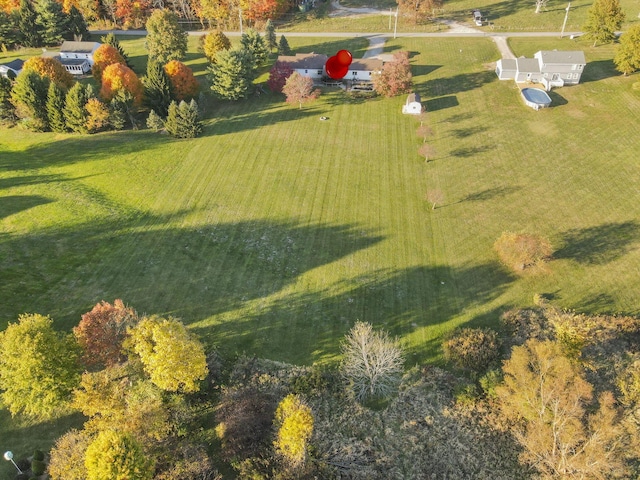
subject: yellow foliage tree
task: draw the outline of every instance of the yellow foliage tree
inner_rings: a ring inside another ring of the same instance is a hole
[[[92,480],[152,480],[154,471],[153,462],[146,458],[140,446],[131,435],[111,430],[106,430],[99,433],[87,449],[85,456],[85,463],[88,478]]]
[[[145,371],[149,375],[151,382],[165,391],[197,392],[200,386],[199,382],[205,378],[208,372],[204,350],[200,341],[179,321],[175,319],[166,319],[158,317],[147,317],[140,321],[138,325],[129,329],[125,347],[129,349],[138,355]]]
[[[65,90],[69,89],[74,84],[74,80],[72,76],[59,61],[53,58],[45,57],[32,57],[25,62],[23,66],[23,71],[32,71],[39,74],[41,77],[45,77]]]
[[[314,424],[314,419],[310,408],[299,395],[290,394],[283,399],[278,406],[275,415],[275,423],[277,430],[277,438],[275,442],[275,448],[291,467],[297,468],[303,466],[307,457],[308,444],[313,432]]]

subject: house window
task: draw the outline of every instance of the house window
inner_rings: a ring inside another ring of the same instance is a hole
[[[322,70],[317,70],[317,75],[322,75]]]
[[[309,73],[308,72],[307,68],[306,70],[305,68],[305,74]]]
[[[578,65],[578,70],[582,70],[583,69],[583,65],[581,64]]]

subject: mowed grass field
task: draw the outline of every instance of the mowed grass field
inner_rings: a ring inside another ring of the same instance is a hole
[[[407,364],[440,362],[442,338],[458,326],[498,326],[498,317],[505,309],[530,305],[535,292],[548,294],[554,305],[590,312],[639,313],[640,209],[637,126],[640,119],[640,95],[632,87],[638,76],[622,77],[612,67],[613,48],[555,39],[511,39],[515,55],[530,55],[539,49],[584,49],[589,62],[580,85],[552,91],[554,107],[536,112],[524,105],[513,81],[499,82],[492,69],[499,55],[490,39],[398,39],[387,43],[387,51],[410,50],[416,90],[426,106],[436,155],[428,164],[416,154],[422,140],[416,136],[417,119],[401,115],[402,98],[358,100],[331,89],[302,110],[285,104],[279,95],[260,95],[235,103],[218,103],[210,109],[201,138],[181,141],[145,130],[83,136],[29,133],[17,128],[0,130],[0,329],[26,311],[50,314],[60,330],[69,330],[96,302],[121,298],[141,313],[180,317],[209,345],[225,355],[246,354],[303,364],[338,360],[341,340],[356,320],[367,321],[398,336],[407,350]],[[546,273],[514,276],[499,264],[491,245],[506,230],[537,233],[549,237],[556,251]],[[2,412],[2,436],[18,455],[27,455],[35,443],[48,444],[67,424],[31,425]],[[364,39],[320,41],[312,39],[290,39],[295,49],[328,53],[343,47],[362,52]],[[140,39],[122,40],[136,62],[143,62]],[[445,200],[434,211],[424,197],[433,188],[441,191]],[[192,43],[190,65],[201,65]]]

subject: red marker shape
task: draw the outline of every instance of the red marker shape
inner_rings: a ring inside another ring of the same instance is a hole
[[[347,50],[341,50],[334,56],[330,57],[327,61],[325,65],[325,69],[329,77],[338,80],[343,78],[348,72],[349,66],[352,62],[352,57],[351,53]]]

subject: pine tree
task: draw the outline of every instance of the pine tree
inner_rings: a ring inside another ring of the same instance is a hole
[[[22,46],[29,47],[37,47],[41,46],[41,37],[37,28],[35,28],[37,15],[30,1],[31,0],[21,0],[20,7],[17,18],[17,29],[19,33],[19,42]]]
[[[240,98],[245,97],[253,81],[255,73],[255,63],[252,54],[244,49],[237,50],[221,51],[216,55],[216,62],[211,65],[209,69],[211,80],[211,88],[215,95],[220,98],[230,100],[237,100]]]
[[[110,115],[109,120],[114,129],[118,130],[122,130],[129,124],[135,129],[137,126],[134,115],[135,113],[134,98],[131,93],[124,89],[119,89],[109,104]]]
[[[86,22],[84,17],[75,5],[72,5],[69,11],[68,17],[67,28],[67,32],[70,33],[75,41],[81,41],[89,35]]]
[[[162,119],[154,110],[150,110],[146,123],[148,128],[155,130],[157,132],[163,128],[164,128],[164,123]]]
[[[174,98],[172,90],[172,85],[162,65],[158,62],[150,61],[147,65],[147,74],[144,80],[144,101],[146,105],[162,117],[166,117],[169,105]]]
[[[165,124],[165,128],[169,134],[177,138],[194,138],[200,134],[202,130],[202,126],[199,120],[198,107],[194,99],[188,104],[182,100],[179,105],[174,101],[170,103],[168,115]]]
[[[264,39],[255,29],[249,29],[241,36],[241,43],[242,47],[251,53],[255,62],[258,67],[264,64],[268,56],[269,52]]]
[[[51,82],[48,90],[47,105],[47,114],[50,127],[52,131],[60,133],[67,131],[64,113],[65,105],[65,94],[61,87],[55,83]]]
[[[46,131],[48,127],[47,109],[46,108],[48,87],[49,83],[48,79],[42,77],[35,72],[32,71],[23,72],[17,77],[12,89],[11,100],[16,109],[17,116],[22,119],[27,128],[37,131]]]
[[[0,76],[0,121],[6,120],[7,121],[12,122],[16,120],[15,109],[11,102],[11,98],[12,82],[7,77]]]
[[[133,70],[133,68],[126,53],[113,32],[111,32],[105,36],[101,37],[102,43],[107,44],[115,48],[124,60],[126,65]]]
[[[80,83],[76,83],[67,93],[66,98],[66,102],[64,110],[64,115],[67,128],[73,132],[86,134],[88,131],[86,125],[87,117],[88,115],[85,106],[88,100],[87,93],[85,86]]]
[[[280,40],[278,46],[278,54],[282,56],[288,56],[292,55],[292,51],[285,36],[281,34]]]
[[[36,12],[36,24],[39,28],[43,45],[52,46],[56,46],[62,44],[63,36],[68,30],[68,16],[63,12],[61,4],[54,0],[41,0],[37,3]]]
[[[8,13],[0,9],[0,51],[4,48],[12,48],[19,40],[19,36],[15,24],[16,16]]]
[[[270,18],[265,25],[265,38],[267,47],[271,53],[278,45],[276,38],[275,27]]]

